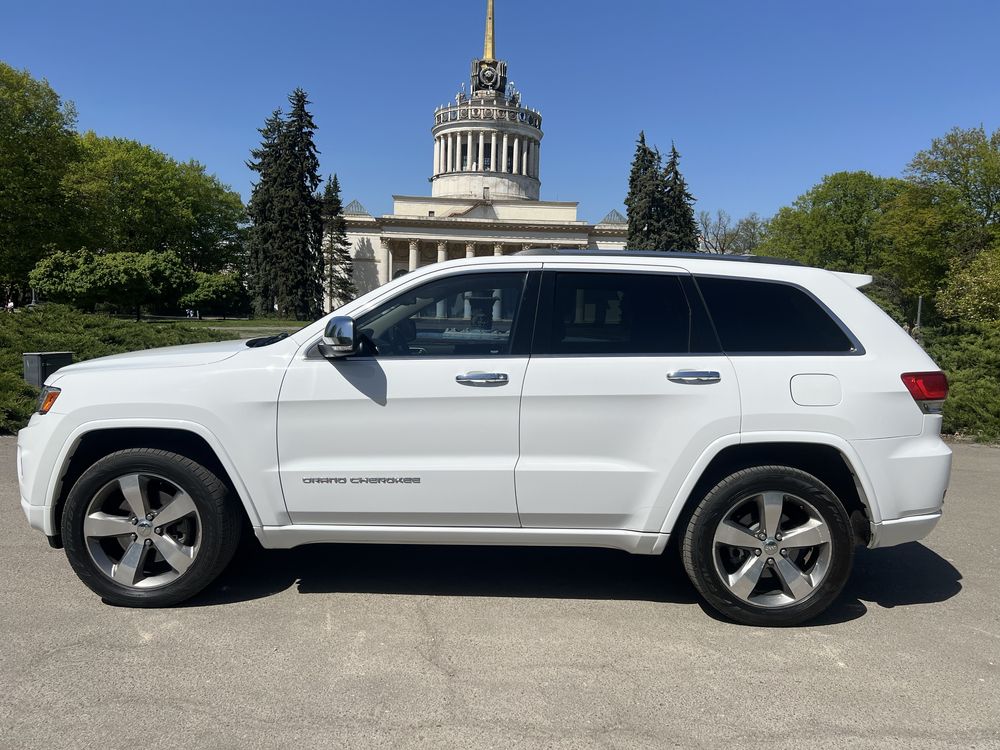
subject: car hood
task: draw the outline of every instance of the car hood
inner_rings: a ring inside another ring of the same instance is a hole
[[[229,358],[247,349],[246,340],[228,340],[225,341],[157,348],[107,356],[88,360],[61,368],[53,376],[50,382],[54,382],[58,377],[75,372],[98,370],[179,367],[212,364]]]

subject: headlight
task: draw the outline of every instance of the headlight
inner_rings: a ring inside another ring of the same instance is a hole
[[[49,386],[43,386],[37,402],[37,413],[42,414],[46,414],[53,406],[61,392],[61,388]]]

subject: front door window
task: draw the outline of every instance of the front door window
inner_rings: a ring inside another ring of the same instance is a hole
[[[360,318],[357,327],[373,346],[377,357],[418,356],[423,357],[486,356],[503,356],[511,353],[515,320],[525,283],[526,272],[485,272],[461,274],[433,281],[405,292]]]

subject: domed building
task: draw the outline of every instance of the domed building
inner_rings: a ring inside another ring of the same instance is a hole
[[[628,222],[616,209],[595,225],[577,218],[577,202],[540,200],[543,129],[541,112],[521,104],[521,94],[508,81],[506,61],[495,58],[494,0],[488,0],[483,57],[472,61],[470,89],[456,94],[454,102],[434,111],[432,188],[430,196],[393,195],[393,213],[374,217],[356,200],[344,208],[358,291],[363,293],[389,280],[400,271],[409,271],[430,263],[463,257],[510,254],[528,247],[563,247],[601,249],[624,249]]]

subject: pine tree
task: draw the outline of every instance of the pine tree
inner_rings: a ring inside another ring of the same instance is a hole
[[[650,250],[665,249],[658,245],[663,206],[661,159],[658,151],[648,146],[641,130],[630,172],[628,194],[625,199],[628,221],[628,232],[627,245],[629,249],[640,250]]]
[[[276,197],[279,187],[279,164],[278,141],[284,129],[284,121],[281,110],[274,111],[259,130],[262,140],[260,147],[251,151],[251,160],[245,164],[260,176],[253,188],[247,210],[251,225],[247,235],[248,284],[252,301],[252,309],[256,315],[274,314],[276,282],[274,256],[275,212]]]
[[[275,276],[274,290],[279,314],[301,320],[313,319],[322,315],[323,273],[322,240],[323,224],[321,197],[316,193],[320,184],[318,153],[313,138],[316,126],[307,108],[309,102],[306,92],[298,88],[289,96],[290,110],[276,144],[278,153],[277,184],[274,209],[273,257]]]
[[[323,210],[326,227],[326,244],[324,252],[326,292],[332,306],[337,307],[353,299],[358,295],[354,282],[354,271],[346,231],[346,222],[343,215],[339,181],[335,173],[326,183],[323,196]]]
[[[661,249],[682,252],[698,252],[698,229],[693,209],[694,200],[678,167],[680,157],[676,147],[672,144],[669,159],[662,173],[662,181],[664,188],[664,207],[660,229]]]

